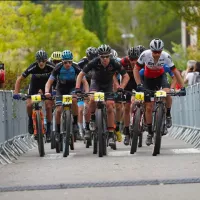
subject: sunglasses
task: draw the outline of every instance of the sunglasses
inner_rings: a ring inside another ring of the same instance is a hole
[[[110,58],[110,55],[104,55],[106,56],[101,55],[100,57],[103,59],[108,58]]]
[[[72,61],[63,61],[64,64],[72,64]]]
[[[138,60],[138,56],[137,58],[135,57],[136,58],[130,57],[129,56],[129,60],[132,61],[137,61]]]
[[[162,51],[151,51],[155,54],[161,54]]]
[[[53,63],[56,64],[60,63],[62,61],[60,60],[53,60]]]
[[[42,63],[40,62],[44,63],[48,60],[37,60],[38,63]]]

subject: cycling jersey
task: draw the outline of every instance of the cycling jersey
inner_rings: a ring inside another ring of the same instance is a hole
[[[44,92],[45,90],[45,85],[51,73],[55,67],[56,66],[52,63],[47,61],[44,68],[42,70],[39,66],[37,62],[32,63],[22,74],[23,77],[25,78],[31,74],[32,75],[29,87],[29,93],[30,95],[37,94],[40,89]]]
[[[164,72],[167,73],[172,77],[174,76],[174,75],[169,66],[165,64],[163,65],[164,69]],[[144,68],[139,71],[140,75],[140,76],[144,76],[145,69]]]
[[[163,51],[162,51],[157,63],[154,62],[154,59],[152,55],[152,51],[150,49],[148,50],[144,50],[146,51],[142,52],[138,60],[137,61],[136,65],[139,69],[143,68],[145,69],[144,74],[145,77],[148,78],[156,78],[160,76],[164,73],[164,67],[163,69],[164,64],[167,64],[170,68],[172,71],[175,67],[175,66],[170,55],[167,52]]]
[[[59,94],[61,93],[63,94],[67,94],[74,88],[75,88],[76,79],[78,74],[79,74],[81,70],[76,63],[73,62],[69,69],[66,69],[63,65],[63,63],[61,63],[57,64],[55,68],[52,72],[50,77],[48,78],[51,80],[57,80],[57,83],[56,88]]]
[[[122,65],[128,74],[130,78],[129,82],[128,83],[125,88],[125,90],[132,91],[132,89],[135,89],[136,91],[137,85],[135,81],[135,79],[133,73],[133,67],[132,67],[130,62],[128,56],[124,57],[123,57],[120,62],[121,62]]]
[[[100,84],[104,84],[113,83],[113,75],[117,72],[121,74],[122,76],[127,73],[126,72],[122,65],[119,62],[112,58],[110,58],[110,62],[108,66],[104,67],[101,63],[100,58],[96,58],[89,62],[88,64],[83,70],[83,71],[86,75],[89,71],[94,70],[94,72],[92,75],[92,79],[99,83]]]

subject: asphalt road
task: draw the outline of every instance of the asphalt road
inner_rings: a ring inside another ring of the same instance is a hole
[[[152,147],[142,146],[134,156],[129,153],[130,147],[125,146],[121,143],[117,144],[118,149],[115,151],[108,148],[108,156],[101,158],[92,154],[92,148],[86,149],[82,141],[75,143],[75,150],[70,152],[70,156],[64,159],[61,154],[56,154],[55,150],[51,150],[49,144],[45,145],[46,154],[43,159],[38,156],[37,148],[23,155],[14,163],[7,165],[0,165],[0,190],[6,187],[10,192],[0,192],[0,199],[5,200],[13,198],[16,200],[29,199],[53,199],[57,198],[62,199],[93,199],[97,200],[108,199],[136,199],[136,198],[153,200],[158,199],[191,199],[199,199],[200,193],[200,160],[200,149],[195,149],[181,141],[175,140],[168,136],[164,136],[162,142],[161,154],[155,157],[152,156]],[[193,183],[193,178],[198,183]]]

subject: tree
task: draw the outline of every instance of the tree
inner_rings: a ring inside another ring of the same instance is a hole
[[[47,11],[42,4],[34,4],[28,1],[18,2],[4,2],[0,2],[0,24],[1,22],[0,31],[0,59],[5,63],[6,69],[6,89],[13,89],[15,80],[22,72],[26,68],[35,60],[35,52],[41,48],[47,51],[49,56],[54,51],[62,51],[69,48],[74,54],[74,59],[78,61],[81,57],[85,55],[85,49],[89,46],[96,46],[100,45],[100,42],[96,35],[85,29],[82,20],[81,12],[75,12],[74,8],[64,7],[58,4],[49,6],[49,11]]]
[[[84,10],[83,21],[86,29],[88,29],[90,31],[95,33],[102,42],[103,40],[103,31],[101,17],[101,11],[99,3],[99,1],[84,1]]]

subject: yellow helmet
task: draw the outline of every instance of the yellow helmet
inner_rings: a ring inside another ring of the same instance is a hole
[[[62,53],[63,52],[57,51],[56,51],[52,53],[51,58],[52,62],[54,60],[58,60],[58,61],[62,59],[61,57]]]

